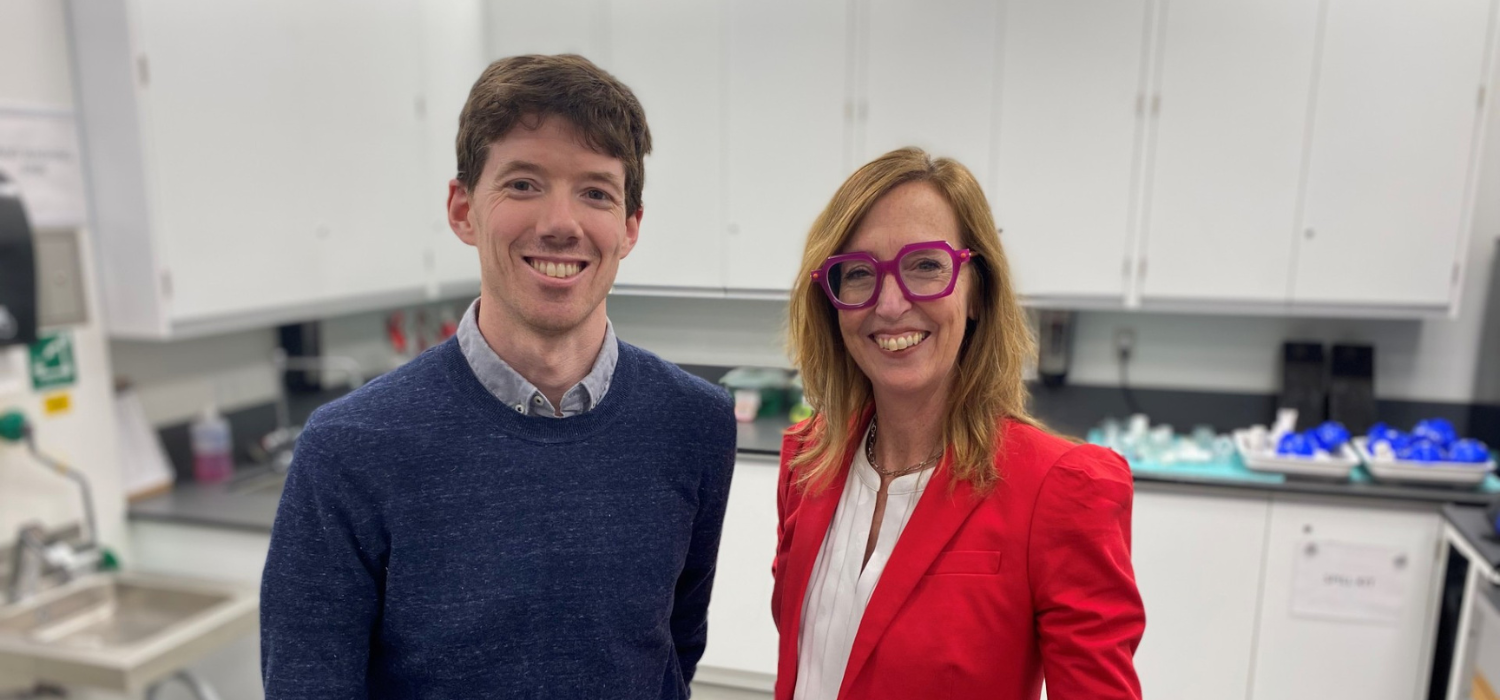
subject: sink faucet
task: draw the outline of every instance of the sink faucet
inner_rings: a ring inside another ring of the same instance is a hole
[[[74,482],[80,493],[86,528],[83,542],[76,546],[61,544],[49,546],[46,541],[46,533],[39,523],[26,524],[19,532],[12,558],[11,577],[6,590],[9,603],[16,603],[33,593],[42,575],[59,571],[66,577],[96,564],[102,555],[98,538],[97,519],[89,481],[83,473],[41,452],[37,446],[33,429],[20,412],[12,411],[0,415],[0,441],[23,442],[34,459],[56,473]]]
[[[292,450],[302,429],[291,425],[289,402],[285,382],[281,381],[275,406],[277,427],[258,441],[259,457],[264,457],[274,471],[285,472],[290,465]],[[338,373],[343,375],[350,390],[358,389],[363,383],[363,374],[357,361],[350,357],[340,356],[313,357],[309,356],[289,357],[283,348],[277,347],[272,352],[272,363],[279,381],[283,379],[288,371],[305,371],[309,370]]]
[[[7,602],[15,605],[35,593],[46,565],[47,555],[47,547],[45,541],[45,532],[39,523],[29,523],[20,529],[12,555],[10,578],[6,588]]]

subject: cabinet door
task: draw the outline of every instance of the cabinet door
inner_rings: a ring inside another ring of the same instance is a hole
[[[999,3],[989,0],[868,0],[867,36],[861,51],[863,61],[862,108],[864,114],[859,165],[898,147],[917,146],[936,156],[952,157],[966,166],[984,187],[990,185],[990,163],[993,153],[993,111],[997,56]]]
[[[1426,687],[1418,688],[1432,657],[1423,655],[1430,634],[1434,600],[1433,577],[1440,533],[1437,513],[1352,507],[1278,500],[1273,502],[1256,648],[1253,687],[1255,700],[1309,700],[1335,697],[1401,700],[1425,696]],[[1319,558],[1341,557],[1354,549],[1379,561],[1381,580],[1363,583],[1370,576],[1358,564],[1319,564]],[[1399,590],[1399,595],[1379,608],[1365,607],[1366,611],[1390,613],[1346,616],[1356,602],[1370,598],[1351,589]],[[1297,586],[1298,579],[1352,590],[1330,592]]]
[[[990,197],[1019,292],[1032,297],[1100,298],[1121,301],[1125,295],[1131,230],[1131,200],[1141,123],[1136,114],[1146,42],[1147,0],[1011,0],[1004,4],[997,166]]]
[[[421,132],[417,116],[419,84],[415,3],[411,0],[347,1],[310,6],[249,3],[239,13],[231,3],[207,10],[194,3],[142,3],[140,37],[153,70],[146,90],[151,127],[148,161],[154,181],[154,204],[168,272],[172,275],[174,321],[193,321],[396,292],[413,293],[425,283],[419,189],[421,182]]]
[[[297,5],[297,21],[301,42],[302,97],[298,103],[311,146],[296,166],[313,182],[311,210],[315,218],[311,248],[320,259],[321,299],[369,297],[398,290],[417,294],[427,283],[428,218],[424,210],[425,169],[422,94],[421,14],[416,0],[340,0]],[[282,256],[297,256],[296,249],[279,251]]]
[[[304,170],[303,157],[317,147],[303,123],[300,35],[294,22],[295,3],[240,0],[213,4],[168,0],[133,5],[133,42],[140,55],[136,83],[142,106],[141,142],[149,187],[151,219],[145,222],[161,249],[158,260],[169,282],[164,285],[171,300],[170,318],[200,317],[287,305],[319,294],[322,285],[311,206],[317,189]],[[345,185],[358,180],[352,169],[345,182],[324,184]]]
[[[1137,491],[1134,502],[1132,558],[1139,588],[1146,608],[1147,630],[1135,659],[1144,697],[1156,700],[1241,699],[1248,697],[1263,556],[1270,506],[1268,498],[1237,498]]]
[[[776,492],[779,467],[774,458],[758,459],[737,460],[722,532],[714,589],[708,614],[709,637],[700,665],[735,671],[775,675],[777,668],[778,634],[771,617],[771,596],[774,583],[771,570],[776,552],[777,509]]]
[[[1316,102],[1303,229],[1297,255],[1294,301],[1448,307],[1452,297],[1454,268],[1469,199],[1470,171],[1480,114],[1479,95],[1486,76],[1483,64],[1492,0],[1455,0],[1438,3],[1415,0],[1332,0],[1329,5]]]
[[[1305,0],[1210,0],[1202,2],[1166,2],[1159,62],[1159,111],[1155,116],[1155,141],[1149,185],[1144,248],[1145,268],[1140,288],[1143,300],[1166,299],[1283,302],[1287,299],[1310,95],[1314,71],[1319,5]]]
[[[432,251],[433,276],[441,295],[466,294],[477,289],[480,277],[477,251],[459,240],[447,223],[446,202],[449,181],[457,176],[456,141],[459,117],[470,90],[487,65],[485,48],[484,7],[482,0],[449,0],[437,3],[421,2],[423,74],[425,179],[420,187],[420,206],[429,234],[429,245]]]
[[[799,269],[807,232],[846,176],[847,8],[843,0],[767,0],[764,2],[729,2],[729,41],[727,163],[728,234],[725,244],[726,286],[735,290],[788,291]]]
[[[645,109],[653,139],[653,154],[647,158],[642,220],[638,245],[620,266],[617,284],[647,287],[723,288],[723,103],[724,85],[723,2],[696,0],[611,0],[610,61],[606,67],[633,90]]]
[[[607,57],[609,17],[607,0],[548,0],[544,2],[525,2],[521,0],[485,0],[486,54],[490,60],[508,56],[539,53],[544,54],[575,53],[602,64]]]

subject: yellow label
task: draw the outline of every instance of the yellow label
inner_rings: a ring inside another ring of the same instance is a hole
[[[71,407],[71,397],[69,393],[63,392],[44,397],[43,402],[43,408],[46,415],[53,416],[68,412]]]

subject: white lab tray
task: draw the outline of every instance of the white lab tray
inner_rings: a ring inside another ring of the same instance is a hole
[[[1235,444],[1247,468],[1256,471],[1332,480],[1348,480],[1353,469],[1360,464],[1359,457],[1349,445],[1345,444],[1338,453],[1325,460],[1317,460],[1309,458],[1280,456],[1272,452],[1259,452],[1252,449],[1250,443],[1250,430],[1243,429],[1233,432]]]
[[[1352,441],[1355,445],[1356,451],[1373,477],[1380,480],[1409,483],[1440,484],[1472,486],[1479,484],[1496,467],[1495,460],[1480,464],[1453,462],[1417,462],[1393,459],[1376,459],[1369,450],[1367,437],[1356,437]]]

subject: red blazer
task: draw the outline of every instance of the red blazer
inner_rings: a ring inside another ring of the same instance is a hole
[[[901,536],[863,614],[839,694],[840,700],[937,698],[952,699],[1020,700],[1037,698],[1045,675],[1049,700],[1104,700],[1142,697],[1132,658],[1144,631],[1144,610],[1134,579],[1129,550],[1133,482],[1127,464],[1114,452],[1093,445],[1078,445],[1023,424],[1006,421],[999,464],[1001,481],[989,495],[977,498],[967,483],[953,483],[947,459],[940,463]],[[841,496],[853,450],[864,433],[857,430],[846,450],[841,475],[820,495],[806,495],[793,485],[787,464],[802,446],[792,430],[784,438],[778,494],[779,520],[772,613],[781,635],[775,700],[792,700],[798,668],[798,639],[809,576]]]

